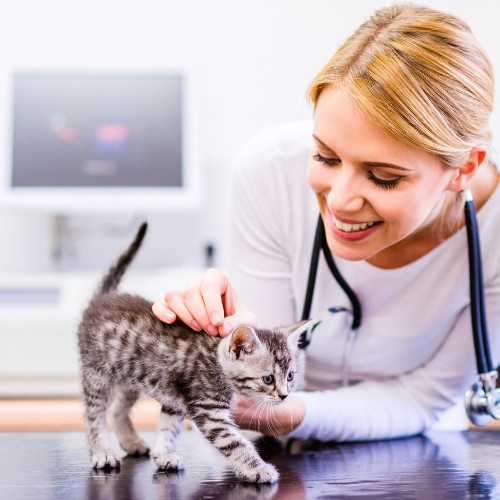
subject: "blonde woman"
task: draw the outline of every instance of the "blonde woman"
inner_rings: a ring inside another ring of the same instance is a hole
[[[319,207],[328,246],[343,277],[358,296],[363,308],[363,322],[353,331],[350,312],[336,314],[317,328],[306,355],[303,388],[277,407],[264,412],[244,397],[234,401],[234,417],[240,426],[259,430],[267,434],[340,441],[382,439],[413,435],[434,428],[463,429],[467,424],[463,406],[463,393],[475,379],[476,369],[470,322],[467,246],[463,214],[463,190],[471,188],[478,213],[482,249],[486,304],[494,366],[500,362],[500,249],[497,233],[500,222],[499,174],[490,151],[489,117],[493,106],[494,81],[490,61],[466,24],[455,16],[423,7],[396,5],[379,10],[342,45],[312,83],[308,94],[314,106],[314,124],[292,124],[263,132],[247,144],[237,160],[231,192],[228,276],[213,269],[182,291],[170,291],[153,308],[159,318],[169,323],[178,318],[200,331],[226,336],[237,323],[256,322],[262,326],[292,323],[300,319]],[[351,308],[350,301],[331,275],[324,261],[320,259],[310,316],[314,316],[332,306]]]

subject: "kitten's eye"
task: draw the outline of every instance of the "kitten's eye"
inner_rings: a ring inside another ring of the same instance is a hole
[[[263,382],[267,385],[271,385],[274,381],[274,376],[272,375],[267,375],[262,377]]]
[[[287,377],[287,381],[289,382],[293,381],[295,375],[296,374],[292,371],[288,373]]]

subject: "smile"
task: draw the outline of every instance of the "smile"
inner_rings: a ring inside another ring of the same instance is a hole
[[[353,224],[342,222],[332,217],[332,219],[337,229],[347,233],[366,230],[366,229],[370,228],[376,224],[377,224],[377,221],[370,222],[356,223]]]

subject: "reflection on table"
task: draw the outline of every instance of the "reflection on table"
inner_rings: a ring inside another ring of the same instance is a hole
[[[276,465],[281,475],[279,484],[268,486],[240,483],[227,466],[225,460],[196,430],[186,430],[179,437],[178,450],[185,458],[185,470],[181,472],[158,472],[152,459],[125,457],[118,472],[96,472],[90,468],[84,432],[38,433],[0,433],[0,498],[8,500],[45,499],[189,499],[206,498],[229,499],[294,499],[356,497],[382,497],[386,499],[425,499],[500,498],[500,469],[498,465],[498,446],[500,442],[500,431],[471,431],[463,433],[437,433],[405,439],[365,443],[340,444],[291,441],[282,442],[267,438],[257,438],[255,442],[263,458]],[[154,440],[154,432],[141,433],[152,444]]]

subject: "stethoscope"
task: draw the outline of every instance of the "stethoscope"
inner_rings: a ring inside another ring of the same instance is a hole
[[[465,204],[464,208],[468,247],[471,314],[471,319],[478,375],[478,379],[465,394],[465,408],[468,416],[472,423],[479,426],[486,425],[492,418],[500,419],[500,389],[496,387],[498,373],[492,364],[489,343],[484,300],[483,276],[477,219],[472,194],[468,188],[465,194]],[[320,255],[321,251],[332,274],[351,302],[351,311],[352,317],[351,330],[356,331],[360,326],[362,319],[362,309],[361,304],[356,294],[350,287],[339,271],[327,243],[324,226],[320,215],[317,224],[302,315],[303,320],[309,319]],[[300,346],[303,350],[310,344],[314,329],[332,314],[348,311],[343,307],[333,307],[308,322],[308,327],[303,333],[301,339]]]

